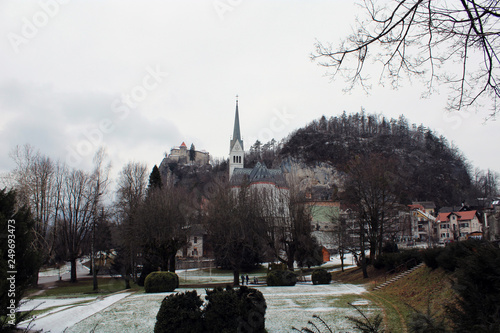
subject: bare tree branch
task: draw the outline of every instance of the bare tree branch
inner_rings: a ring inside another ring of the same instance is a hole
[[[379,10],[375,0],[364,0],[363,6],[367,13],[367,20],[358,22],[355,33],[345,38],[338,47],[317,41],[311,59],[328,68],[330,77],[343,76],[347,82],[346,90],[350,91],[358,85],[367,92],[370,88],[368,84],[369,78],[362,74],[366,72],[365,63],[370,57],[381,62],[382,68],[379,83],[389,80],[393,88],[397,88],[403,78],[419,77],[425,79],[429,96],[435,88],[435,81],[439,81],[444,87],[449,87],[453,93],[449,98],[447,109],[457,111],[470,108],[479,109],[484,105],[490,108],[490,116],[495,116],[498,111],[497,105],[500,99],[500,89],[498,85],[500,70],[500,62],[497,52],[500,46],[500,11],[499,0],[450,0],[446,1],[426,0],[396,0],[387,2],[385,8]],[[461,68],[457,79],[456,72],[457,68]],[[460,67],[453,65],[459,63]]]

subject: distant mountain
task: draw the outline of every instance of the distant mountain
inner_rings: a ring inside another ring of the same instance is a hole
[[[374,153],[382,155],[397,164],[397,169],[404,183],[402,187],[404,191],[403,196],[407,202],[414,200],[434,200],[438,206],[453,205],[468,199],[471,192],[471,179],[467,163],[458,149],[449,144],[443,136],[438,137],[430,130],[422,125],[418,126],[414,124],[410,126],[404,116],[400,116],[397,120],[362,112],[348,115],[344,112],[341,116],[326,118],[325,116],[292,133],[282,144],[279,153],[282,160],[291,159],[298,160],[310,166],[315,166],[319,163],[327,163],[337,170],[343,170],[349,161],[357,155]]]

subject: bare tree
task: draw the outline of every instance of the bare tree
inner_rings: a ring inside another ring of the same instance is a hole
[[[356,249],[359,245],[356,240],[353,236],[355,229],[352,223],[347,219],[345,214],[335,214],[330,217],[333,226],[332,231],[332,235],[334,242],[337,246],[338,251],[341,262],[341,270],[344,271],[344,263],[346,254],[351,253],[357,253]]]
[[[321,259],[319,246],[316,240],[312,235],[311,216],[311,206],[307,204],[299,191],[296,183],[291,180],[289,188],[283,189],[274,186],[266,190],[262,189],[257,190],[260,197],[260,216],[265,217],[267,232],[266,234],[268,246],[271,250],[275,259],[287,265],[288,269],[293,271],[295,261],[301,266],[310,266],[320,263]]]
[[[117,189],[115,208],[117,212],[118,225],[116,237],[116,242],[119,246],[117,262],[118,268],[125,280],[126,287],[130,289],[130,278],[137,279],[137,256],[139,252],[139,242],[136,231],[137,229],[134,223],[140,206],[145,198],[147,189],[148,179],[147,165],[137,162],[129,162],[124,166],[119,175]]]
[[[368,241],[370,248],[370,260],[372,261],[381,253],[383,244],[384,236],[386,235],[389,218],[394,210],[398,205],[397,196],[395,195],[396,189],[394,185],[397,181],[397,176],[395,172],[393,160],[384,158],[381,155],[371,155],[365,156],[358,156],[348,165],[346,186],[345,191],[345,199],[352,206],[358,220],[360,247],[360,260],[363,271],[364,277],[367,277],[365,254],[365,242]]]
[[[379,7],[375,0],[363,0],[363,6],[367,13],[367,19],[357,22],[354,32],[343,40],[339,46],[317,42],[312,58],[321,65],[333,69],[329,73],[334,79],[339,75],[344,76],[348,83],[346,90],[350,90],[358,84],[366,90],[369,88],[365,65],[369,58],[382,63],[380,82],[389,81],[394,88],[399,86],[401,78],[416,76],[425,78],[429,94],[433,91],[437,82],[448,85],[454,92],[449,96],[448,110],[461,110],[472,106],[479,107],[484,103],[490,107],[490,117],[495,116],[498,112],[500,97],[499,79],[500,59],[497,52],[500,46],[500,8],[498,0],[450,0],[446,1],[422,0],[400,0],[386,1],[384,7]]]
[[[165,184],[160,188],[150,188],[146,198],[135,217],[136,232],[139,236],[139,240],[143,253],[143,257],[145,261],[144,266],[146,269],[146,263],[152,270],[167,270],[172,272],[176,271],[175,255],[187,242],[187,230],[188,222],[185,211],[181,210],[186,201],[186,196],[181,188],[174,187],[173,184]]]
[[[235,287],[239,285],[239,275],[241,270],[247,265],[249,266],[261,262],[262,258],[262,253],[265,246],[264,237],[265,229],[265,221],[259,213],[259,198],[246,184],[237,189],[232,189],[226,181],[219,181],[217,184],[217,189],[210,200],[206,217],[206,226],[211,243],[213,247],[216,260],[219,265],[227,267],[233,271],[233,278]]]
[[[57,218],[59,213],[61,202],[61,191],[63,180],[63,172],[64,166],[43,155],[31,145],[26,145],[22,147],[17,146],[10,152],[10,156],[16,164],[16,168],[10,173],[10,177],[19,196],[20,203],[29,207],[33,215],[35,222],[34,229],[36,245],[37,249],[42,256],[44,262],[51,258],[53,251],[55,235],[57,231]]]
[[[63,251],[62,256],[69,260],[71,265],[71,282],[77,282],[76,260],[82,255],[82,245],[90,233],[94,210],[93,184],[91,175],[81,170],[66,170],[64,181],[62,194],[60,223],[58,233],[60,238],[61,250]]]
[[[94,165],[94,169],[91,176],[92,188],[92,192],[91,196],[93,201],[92,205],[93,209],[92,216],[91,251],[91,269],[93,277],[93,290],[98,290],[97,270],[95,260],[95,249],[97,221],[101,215],[101,219],[104,214],[99,215],[98,208],[100,207],[104,210],[102,199],[106,192],[109,184],[109,171],[111,167],[111,164],[104,165],[105,161],[107,155],[105,149],[102,147],[98,149],[93,159]]]

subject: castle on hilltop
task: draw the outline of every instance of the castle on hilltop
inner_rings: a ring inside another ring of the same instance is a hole
[[[193,164],[204,165],[209,163],[210,157],[209,153],[203,150],[199,151],[197,150],[193,150],[193,153],[186,145],[184,141],[180,146],[174,146],[166,157],[168,163],[176,162],[180,164],[187,164],[191,163]]]

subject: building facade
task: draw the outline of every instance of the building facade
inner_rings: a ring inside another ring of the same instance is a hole
[[[203,165],[204,164],[208,164],[210,161],[210,156],[208,152],[201,150],[203,151],[194,150],[194,160],[191,160],[190,149],[186,145],[184,141],[180,146],[176,146],[171,149],[170,153],[166,157],[168,163],[176,162],[181,164],[185,164],[192,163]]]
[[[452,241],[458,241],[467,239],[472,237],[475,238],[480,238],[483,232],[478,213],[475,209],[470,211],[460,211],[448,213],[439,213],[436,219],[436,223],[439,241],[444,243]]]

